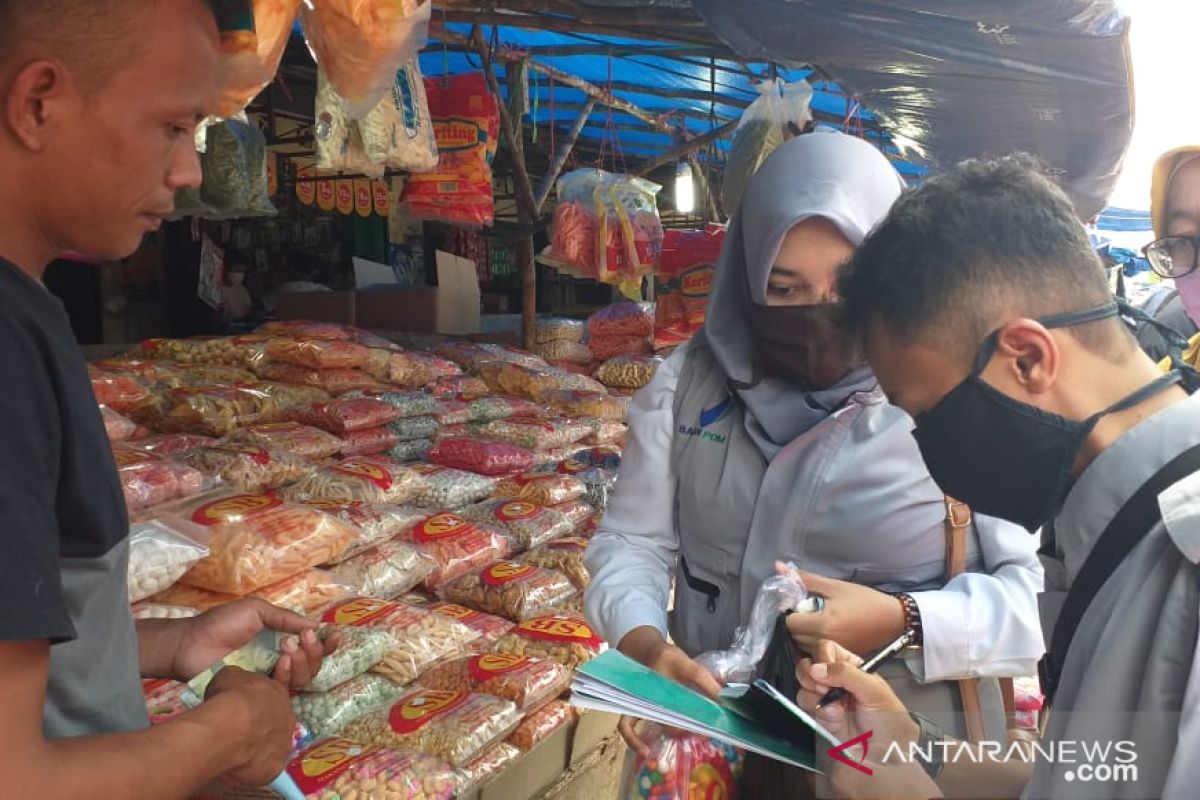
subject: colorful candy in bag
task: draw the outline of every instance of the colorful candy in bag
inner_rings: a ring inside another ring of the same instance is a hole
[[[493,653],[466,657],[438,665],[426,673],[420,680],[420,686],[447,691],[466,690],[500,697],[515,703],[522,712],[537,708],[565,691],[571,683],[571,673],[559,664],[549,661],[504,654]]]
[[[523,619],[553,608],[576,595],[576,590],[564,574],[510,561],[497,561],[476,572],[469,573],[441,586],[439,593],[444,600],[515,620]]]
[[[742,763],[736,748],[719,740],[688,733],[669,731],[653,725],[650,733],[642,734],[643,741],[651,741],[649,757],[637,758],[619,800],[690,800],[694,798],[736,798]]]
[[[211,483],[201,472],[187,465],[155,454],[132,448],[119,446],[112,450],[127,507],[130,512],[136,512],[162,504],[178,498],[195,496],[210,487]]]
[[[491,94],[483,73],[473,73],[425,79],[425,87],[439,151],[439,165],[430,172],[409,176],[405,184],[401,200],[413,218],[474,227],[490,226],[495,218],[491,163],[498,147],[499,129],[499,113],[496,98]]]
[[[227,442],[217,445],[188,451],[175,456],[183,463],[206,475],[217,478],[229,485],[246,492],[255,492],[282,487],[313,473],[316,468],[302,457],[283,450],[235,442]]]
[[[195,565],[185,576],[185,583],[216,592],[243,595],[285,579],[333,558],[355,540],[357,532],[340,521],[313,509],[287,503],[274,494],[238,494],[222,492],[173,505],[162,510],[158,516],[165,525],[185,532],[199,528],[209,533],[210,555]]]
[[[441,378],[431,383],[426,387],[428,392],[434,397],[440,400],[466,400],[484,396],[489,393],[489,388],[481,379],[471,376],[456,376],[458,377]]]
[[[388,457],[401,464],[423,460],[435,443],[431,440],[416,440],[408,442],[399,442],[387,452]]]
[[[490,476],[500,476],[529,471],[533,467],[534,459],[529,451],[509,444],[470,438],[441,441],[431,449],[427,456],[430,462],[436,465],[455,468]]]
[[[449,692],[431,689],[418,688],[401,697],[388,710],[369,714],[350,723],[343,733],[352,740],[425,753],[457,765],[465,765],[510,734],[520,721],[521,713],[511,701],[484,694],[472,694],[466,691]]]
[[[436,435],[440,427],[436,417],[430,416],[423,417],[411,417],[398,419],[389,424],[388,428],[398,441],[406,442],[430,439]]]

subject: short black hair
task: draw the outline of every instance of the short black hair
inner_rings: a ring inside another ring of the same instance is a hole
[[[1103,267],[1067,195],[1047,174],[1041,163],[1026,154],[1001,158],[975,159],[960,163],[904,193],[881,224],[868,235],[839,276],[839,291],[847,324],[861,333],[872,319],[882,323],[887,333],[908,344],[918,339],[969,359],[1006,314],[1033,318],[1099,306],[1114,300]],[[1114,319],[1069,328],[1085,347],[1117,360],[1131,341],[1121,322]]]

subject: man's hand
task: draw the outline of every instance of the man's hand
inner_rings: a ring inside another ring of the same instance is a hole
[[[662,675],[712,698],[716,697],[721,687],[714,677],[679,648],[667,642],[658,630],[649,626],[635,628],[624,636],[617,647],[621,652]],[[649,756],[649,747],[634,731],[635,719],[623,716],[617,728],[627,744],[643,758]]]
[[[244,725],[254,734],[248,738],[243,760],[223,776],[223,780],[236,786],[253,787],[265,786],[277,777],[285,767],[292,748],[295,723],[288,692],[280,683],[237,668],[229,667],[220,671],[209,685],[206,694],[206,705],[222,705],[231,718],[231,723],[239,728]]]
[[[315,635],[316,624],[297,615],[258,599],[251,598],[216,608],[192,619],[179,622],[180,631],[172,662],[172,672],[182,680],[189,680],[233,651],[245,645],[265,628],[299,636],[283,640],[281,656],[274,671],[274,679],[287,688],[302,688],[319,672],[324,657],[334,652],[338,643],[336,635],[322,642]]]
[[[829,639],[854,652],[869,654],[884,647],[904,632],[906,622],[901,604],[895,597],[855,583],[828,578],[805,571],[790,571],[799,577],[808,591],[825,598],[825,606],[820,612],[791,614],[787,618],[788,629],[794,641],[803,649],[811,653],[820,639]],[[776,568],[780,575],[788,575],[789,568],[778,562]]]

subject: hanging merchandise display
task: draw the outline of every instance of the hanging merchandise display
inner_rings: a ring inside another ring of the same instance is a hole
[[[413,219],[430,220],[471,227],[491,226],[494,218],[494,203],[491,162],[497,150],[499,133],[499,109],[482,73],[468,73],[424,80],[439,153],[438,166],[430,172],[408,177],[401,198]]]
[[[217,115],[222,118],[229,118],[241,112],[271,81],[277,71],[291,33],[302,0],[254,0],[246,10],[250,12],[223,29],[221,41],[222,47],[224,84],[217,108]]]
[[[264,216],[274,216],[277,212],[270,199],[266,169],[266,140],[261,131],[247,120],[244,114],[209,127],[207,135],[207,150],[201,157],[203,180],[199,196],[210,211],[205,217],[218,219]]]
[[[703,327],[716,264],[726,237],[724,226],[710,225],[707,229],[700,231],[668,230],[665,235],[656,293],[656,312],[654,328],[654,345],[656,349],[680,345],[687,341]]]
[[[429,171],[438,165],[438,150],[424,85],[416,58],[402,66],[396,73],[392,89],[362,118],[352,116],[349,103],[337,93],[323,70],[318,69],[318,87],[315,110],[317,167],[323,170],[337,170],[379,178],[390,168],[412,173]]]
[[[417,53],[426,40],[432,5],[429,1],[421,3],[416,0],[322,0],[316,3],[303,2],[300,12],[304,35],[315,60],[325,72],[336,91],[349,102],[351,115],[357,119],[369,112],[392,87],[396,72]]]
[[[746,185],[770,154],[785,141],[802,133],[813,117],[810,105],[813,95],[813,86],[804,80],[788,84],[777,79],[764,82],[757,87],[760,95],[743,113],[735,132],[730,146],[722,188],[722,205],[730,215],[737,210]]]
[[[629,298],[640,299],[642,277],[656,269],[659,262],[663,238],[663,229],[657,210],[656,197],[661,187],[643,179],[594,169],[583,169],[572,172],[559,179],[557,186],[558,201],[551,230],[551,243],[544,255],[551,265],[576,277],[591,279],[616,286]]]

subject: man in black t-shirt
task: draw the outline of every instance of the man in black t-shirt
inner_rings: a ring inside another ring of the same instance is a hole
[[[199,186],[201,175],[192,139],[197,125],[215,105],[221,71],[219,33],[206,0],[0,0],[0,169],[6,188],[0,195],[0,372],[8,381],[0,395],[0,757],[0,794],[9,797],[136,799],[187,798],[215,778],[251,785],[263,785],[279,773],[290,749],[293,721],[286,687],[306,684],[327,652],[304,619],[257,601],[240,601],[186,622],[132,621],[126,597],[127,521],[121,489],[86,371],[62,305],[40,283],[46,264],[68,249],[107,260],[127,257],[172,208],[175,190]],[[299,635],[285,646],[273,680],[234,669],[220,672],[200,709],[150,730],[138,677],[189,679],[266,627]]]

